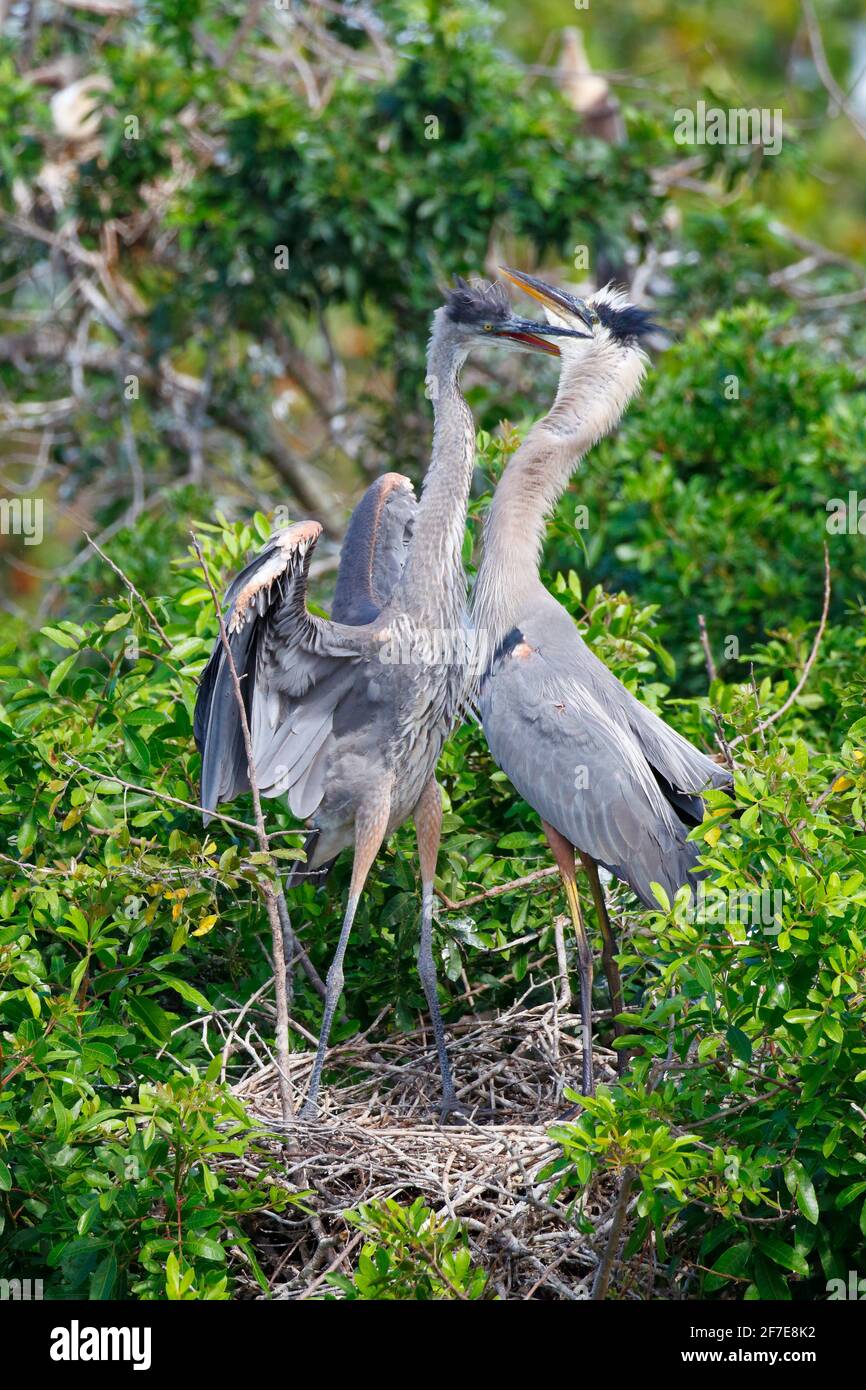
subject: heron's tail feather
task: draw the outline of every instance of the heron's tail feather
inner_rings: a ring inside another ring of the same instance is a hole
[[[318,887],[324,884],[336,860],[336,856],[318,865],[311,867],[311,862],[314,857],[321,831],[315,827],[305,834],[303,847],[306,857],[305,861],[298,861],[286,879],[286,888],[290,888],[302,883],[312,882]]]

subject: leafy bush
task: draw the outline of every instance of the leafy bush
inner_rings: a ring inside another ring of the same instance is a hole
[[[370,1202],[347,1214],[348,1220],[369,1238],[363,1247],[353,1276],[330,1275],[329,1282],[342,1290],[347,1300],[385,1300],[420,1301],[454,1299],[474,1301],[488,1297],[486,1274],[472,1264],[466,1235],[458,1221],[440,1218],[418,1199],[407,1208],[392,1200]]]
[[[715,793],[709,818],[693,834],[705,847],[704,862],[713,872],[702,908],[696,913],[683,889],[676,904],[643,920],[620,956],[632,1005],[620,1046],[640,1049],[625,1082],[586,1101],[580,1122],[556,1130],[564,1155],[555,1165],[559,1190],[584,1190],[597,1172],[634,1170],[639,1188],[637,1218],[625,1253],[635,1255],[654,1236],[659,1257],[677,1279],[687,1273],[706,1296],[732,1290],[745,1298],[826,1297],[827,1281],[862,1267],[866,1253],[866,1183],[863,1179],[863,1084],[866,1079],[866,852],[861,829],[866,781],[866,718],[851,726],[838,754],[821,754],[800,738],[789,746],[774,737],[762,753],[748,758],[733,798]]]
[[[194,525],[218,590],[270,530],[262,509],[289,494],[335,528],[368,470],[419,467],[430,445],[421,355],[441,280],[481,268],[495,249],[568,267],[577,249],[652,262],[657,317],[678,330],[615,438],[591,453],[551,524],[545,580],[625,685],[703,747],[742,734],[735,804],[719,795],[699,836],[714,890],[782,892],[777,928],[688,919],[680,902],[647,917],[616,887],[632,1066],[624,1080],[560,1130],[559,1200],[577,1203],[598,1175],[634,1171],[641,1195],[629,1255],[654,1242],[671,1281],[706,1296],[808,1296],[862,1261],[866,1159],[863,1150],[864,732],[866,573],[862,535],[827,533],[827,503],[858,488],[866,443],[859,302],[844,255],[822,260],[808,291],[854,302],[852,318],[780,300],[778,269],[801,251],[758,198],[822,207],[855,187],[819,84],[801,88],[803,127],[777,162],[730,149],[703,152],[732,199],[679,197],[671,183],[670,94],[637,85],[622,146],[592,139],[553,84],[533,80],[501,45],[487,7],[395,0],[378,7],[393,63],[381,65],[352,13],[315,12],[338,54],[364,49],[371,72],[337,61],[317,105],[285,70],[285,35],[271,6],[255,43],[237,27],[248,7],[156,0],[127,18],[82,12],[46,25],[36,7],[0,49],[0,197],[7,233],[0,248],[0,384],[14,445],[2,458],[20,490],[40,476],[49,519],[40,566],[70,569],[49,593],[12,536],[0,536],[14,582],[0,643],[0,1269],[44,1279],[49,1296],[224,1298],[235,1292],[239,1261],[264,1286],[249,1233],[256,1213],[292,1203],[231,1086],[244,1071],[230,1028],[242,1008],[264,1056],[275,1046],[261,895],[269,880],[243,797],[205,832],[196,808],[199,766],[190,731],[196,681],[217,629],[210,599],[186,548]],[[446,799],[436,943],[445,1013],[453,1018],[471,998],[493,1008],[551,987],[558,882],[465,903],[548,862],[539,822],[492,764],[478,729],[468,724],[449,741],[440,764]],[[411,1029],[425,1007],[415,962],[419,902],[413,829],[404,826],[379,857],[358,911],[335,1040],[369,1027]],[[347,1298],[489,1297],[461,1230],[417,1204],[367,1207],[356,1216],[368,1246],[342,1292]],[[464,553],[471,568],[492,483],[554,387],[550,371],[499,378],[476,365],[466,378],[479,434],[479,477]],[[43,77],[62,82],[69,61],[107,80],[99,143],[58,141]],[[292,897],[293,920],[321,975],[335,946],[349,867],[343,858],[324,892],[304,885]],[[784,5],[754,43],[752,6],[731,40],[753,80],[786,53]],[[808,656],[821,606],[825,539],[834,581],[830,618],[806,687],[765,737],[755,725],[786,702]],[[657,5],[597,20],[643,63]],[[796,188],[821,126],[832,131],[833,192]],[[302,977],[294,981],[292,1048],[319,1028],[321,1000]],[[88,514],[138,595],[99,559],[68,555]],[[302,842],[284,804],[267,803],[279,865],[290,868]],[[719,676],[709,681],[696,618],[703,612]],[[848,4],[825,19],[835,60]],[[863,230],[847,211],[841,240],[857,255]],[[52,617],[36,636],[25,618],[42,598]],[[695,7],[673,6],[694,52]],[[213,60],[240,36],[232,62]],[[244,1155],[261,1176],[240,1177]]]

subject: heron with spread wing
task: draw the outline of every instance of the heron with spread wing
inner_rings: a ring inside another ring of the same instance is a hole
[[[443,743],[457,718],[466,690],[465,649],[457,638],[466,628],[466,583],[461,556],[475,448],[475,426],[458,381],[469,351],[488,343],[558,355],[557,345],[576,330],[515,317],[501,285],[473,288],[460,281],[434,316],[428,351],[428,382],[435,415],[432,458],[417,507],[405,495],[406,524],[401,528],[397,511],[405,481],[394,475],[362,500],[347,536],[337,594],[341,622],[311,615],[306,600],[309,565],[321,526],[308,520],[277,533],[259,556],[234,580],[226,595],[228,635],[245,700],[257,780],[263,797],[285,796],[293,814],[308,823],[307,869],[324,869],[343,848],[354,847],[348,900],[336,952],[327,977],[323,1021],[303,1116],[314,1116],[330,1028],[343,985],[343,962],[360,894],[382,842],[411,816],[416,824],[422,883],[422,912],[419,971],[431,1015],[443,1085],[443,1115],[456,1107],[437,995],[432,946],[433,882],[440,835],[441,799],[434,772]],[[248,769],[233,686],[222,646],[218,642],[201,679],[194,733],[202,756],[201,803],[206,814],[249,787]],[[427,660],[430,638],[444,634],[440,661]],[[390,509],[385,531],[377,504]]]
[[[631,694],[585,644],[572,618],[543,587],[538,571],[546,521],[586,451],[615,428],[642,381],[647,361],[639,340],[650,327],[646,315],[616,291],[605,288],[585,303],[528,275],[508,271],[509,279],[540,300],[551,323],[588,330],[588,336],[562,339],[559,389],[551,410],[531,430],[509,462],[496,489],[486,523],[483,553],[473,598],[473,621],[492,656],[481,681],[479,704],[485,734],[494,760],[539,817],[562,878],[578,942],[583,1042],[583,1092],[593,1093],[591,1013],[592,957],[576,890],[575,850],[587,872],[603,935],[603,962],[615,1016],[622,1011],[622,991],[598,864],[629,885],[646,906],[658,906],[651,885],[657,882],[670,897],[694,876],[699,851],[687,834],[703,817],[705,789],[730,785],[730,774],[673,730]]]

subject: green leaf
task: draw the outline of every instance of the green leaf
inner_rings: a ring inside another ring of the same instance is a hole
[[[650,887],[655,898],[665,912],[670,912],[671,908],[670,900],[663,886],[655,881],[651,881]]]
[[[223,1247],[215,1240],[205,1237],[196,1237],[188,1240],[187,1245],[190,1252],[206,1260],[220,1262],[225,1262],[226,1253]]]
[[[150,754],[146,743],[140,734],[129,726],[124,726],[122,731],[125,750],[128,758],[138,769],[145,772],[150,770],[151,764]]]
[[[141,996],[132,995],[126,999],[126,1008],[141,1025],[151,1038],[160,1044],[165,1043],[171,1035],[171,1024],[167,1014],[155,1001]]]
[[[711,1292],[724,1287],[736,1287],[732,1279],[721,1276],[741,1276],[746,1269],[752,1253],[752,1246],[747,1240],[728,1247],[714,1263],[711,1272],[704,1275],[703,1287],[705,1292]]]
[[[763,1253],[776,1264],[804,1277],[808,1277],[809,1271],[808,1264],[801,1252],[788,1245],[777,1237],[770,1234],[761,1234],[759,1238],[759,1244]]]
[[[100,1263],[91,1277],[90,1284],[90,1300],[98,1301],[111,1299],[117,1282],[118,1266],[114,1252],[109,1252]]]
[[[77,659],[77,652],[61,661],[54,669],[49,677],[47,689],[50,694],[56,693],[62,681]]]
[[[37,827],[35,821],[31,816],[27,816],[21,821],[16,838],[17,846],[22,856],[26,856],[35,841],[37,832]]]
[[[131,621],[133,614],[128,610],[124,610],[116,613],[104,623],[103,628],[104,632],[109,633],[113,632],[127,625]]]
[[[751,1042],[748,1036],[739,1028],[732,1026],[726,1031],[726,1038],[734,1056],[745,1062],[751,1061],[753,1051]]]
[[[819,1217],[819,1206],[814,1187],[810,1178],[802,1163],[795,1159],[790,1159],[783,1169],[786,1185],[802,1213],[810,1223],[817,1224]]]
[[[788,1301],[792,1298],[786,1279],[779,1274],[775,1265],[760,1255],[755,1258],[755,1280],[761,1300],[780,1301]]]
[[[211,1005],[207,998],[195,987],[186,981],[159,971],[153,971],[160,981],[174,990],[186,1001],[205,1011],[210,1011]]]
[[[52,641],[65,648],[70,650],[77,651],[80,645],[78,640],[74,637],[58,628],[49,626],[41,629],[41,634],[49,637]]]

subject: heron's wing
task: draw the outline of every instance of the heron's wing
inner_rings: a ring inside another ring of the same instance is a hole
[[[404,566],[407,548],[414,526],[417,504],[409,479],[396,473],[388,473],[375,480],[368,488],[353,511],[342,548],[332,611],[333,620],[350,625],[366,624],[375,618],[388,601]]]
[[[323,752],[332,728],[334,710],[353,682],[364,653],[363,629],[327,622],[310,614],[305,601],[311,553],[322,529],[317,522],[303,522],[281,531],[235,579],[226,594],[226,627],[233,661],[239,678],[252,739],[253,760],[260,790],[265,797],[286,794],[292,811],[301,818],[311,815],[322,795]],[[201,804],[205,813],[249,788],[246,754],[234,685],[222,642],[219,638],[200,682],[193,731],[202,757]]]
[[[687,828],[680,822],[662,792],[635,738],[612,719],[582,680],[563,670],[516,632],[505,644],[482,683],[480,704],[484,729],[494,760],[537,813],[577,847],[627,883],[648,906],[658,905],[649,884],[658,882],[671,898],[692,872],[697,858],[696,847],[686,841]]]
[[[731,773],[693,745],[635,697],[594,654],[579,634],[575,632],[574,660],[582,681],[615,723],[632,734],[653,771],[665,796],[690,823],[699,824],[703,818],[704,807],[700,794],[710,788],[731,788]]]

